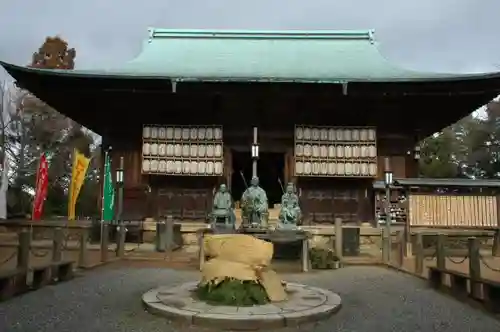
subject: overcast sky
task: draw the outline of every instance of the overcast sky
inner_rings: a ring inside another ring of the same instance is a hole
[[[414,69],[451,72],[500,71],[500,42],[498,35],[500,24],[500,0],[267,0],[178,0],[88,0],[84,1],[52,0],[39,1],[27,0],[0,0],[0,59],[19,64],[27,64],[46,36],[59,34],[77,49],[76,68],[105,67],[129,60],[139,53],[142,42],[147,36],[147,27],[219,29],[375,29],[384,54],[399,65]]]

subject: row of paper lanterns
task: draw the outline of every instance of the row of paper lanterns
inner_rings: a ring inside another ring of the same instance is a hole
[[[142,165],[142,173],[150,174],[195,175],[199,176],[202,175],[208,176],[215,175],[222,175],[223,171],[223,163],[221,162],[190,161],[168,160],[144,159]]]
[[[214,144],[216,145],[208,144],[168,144],[160,143],[162,144],[152,143],[143,143],[142,150],[143,156],[156,156],[179,157],[209,157],[222,158],[223,154],[223,148],[222,144]]]
[[[375,145],[324,145],[296,144],[295,149],[295,156],[298,157],[329,158],[375,158],[377,155],[377,150]]]
[[[301,126],[297,127],[296,126],[295,135],[296,140],[315,141],[331,141],[329,142],[338,141],[376,141],[376,130],[371,128],[358,128],[354,129],[340,128],[324,128],[304,127]]]
[[[222,140],[223,134],[222,127],[218,126],[210,127],[169,127],[147,126],[143,126],[143,138],[146,139],[173,140],[185,140]]]
[[[371,177],[375,177],[377,174],[377,163],[361,163],[319,162],[304,162],[298,161],[295,165],[295,174],[301,176],[313,175],[332,176],[350,176]]]

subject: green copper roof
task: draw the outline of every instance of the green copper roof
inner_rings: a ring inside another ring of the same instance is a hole
[[[492,74],[455,74],[420,72],[403,69],[391,63],[380,53],[372,30],[348,31],[219,31],[197,30],[168,30],[151,28],[143,49],[137,58],[116,68],[98,70],[50,71],[62,75],[123,76],[149,78],[164,77],[179,81],[201,80],[206,81],[271,81],[294,82],[372,82],[465,79],[483,78]],[[13,65],[3,64],[7,71]],[[35,72],[40,69],[28,69]]]

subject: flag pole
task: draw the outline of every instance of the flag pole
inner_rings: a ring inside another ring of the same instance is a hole
[[[42,153],[39,158],[37,170],[36,174],[35,191],[35,196],[32,203],[32,209],[31,220],[34,221],[34,215],[36,196],[38,185],[40,173],[39,175],[40,170],[41,160],[41,159],[44,153]]]

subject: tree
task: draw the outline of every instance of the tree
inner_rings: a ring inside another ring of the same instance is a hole
[[[46,152],[49,163],[49,189],[44,211],[46,216],[54,214],[59,215],[65,215],[67,211],[68,192],[71,172],[73,150],[76,148],[90,157],[95,149],[94,144],[95,134],[58,112],[28,92],[23,90],[23,95],[19,98],[18,115],[15,122],[12,142],[14,146],[14,166],[15,179],[13,183],[13,190],[16,190],[18,195],[22,192],[35,192],[35,181],[39,158],[42,152]],[[32,67],[47,69],[61,69],[72,70],[74,66],[75,50],[68,48],[68,43],[59,37],[47,37],[37,52],[33,53]],[[96,213],[97,189],[94,194],[86,187],[98,187],[94,184],[97,180],[95,169],[88,172],[88,178],[80,194],[80,201],[87,200],[92,200],[92,204],[84,204],[84,208],[79,211],[86,215]],[[30,207],[23,206],[24,212],[30,212]]]

